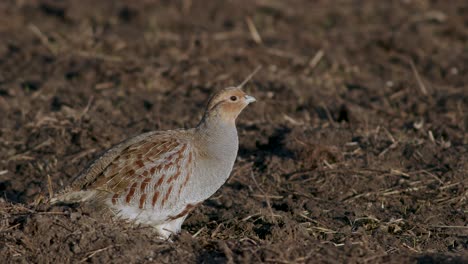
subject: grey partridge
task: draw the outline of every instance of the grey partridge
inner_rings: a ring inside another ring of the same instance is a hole
[[[237,117],[248,104],[254,102],[255,98],[242,91],[240,87],[229,87],[221,90],[213,95],[209,101],[205,112],[200,122],[195,128],[164,131],[149,132],[134,137],[112,147],[93,162],[73,180],[71,184],[52,198],[51,203],[68,203],[99,202],[111,209],[119,218],[153,226],[161,237],[166,238],[180,231],[182,224],[190,212],[198,205],[215,193],[227,180],[232,170],[238,151],[238,136],[235,122]]]

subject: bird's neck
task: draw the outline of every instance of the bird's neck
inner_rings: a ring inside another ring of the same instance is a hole
[[[234,131],[236,132],[236,127],[235,120],[227,120],[220,115],[215,113],[205,114],[200,122],[196,128],[198,134],[203,137],[207,136],[210,138],[214,139],[218,136],[225,137],[229,135]],[[236,134],[237,137],[237,132]]]
[[[238,139],[236,125],[234,120],[227,120],[223,118],[215,113],[205,114],[203,118],[199,124],[196,128],[196,138],[199,144],[203,145],[203,148],[207,149],[207,154],[220,155],[226,151],[235,151],[237,154],[238,144]]]

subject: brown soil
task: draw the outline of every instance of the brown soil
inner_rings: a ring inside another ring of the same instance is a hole
[[[0,190],[0,262],[40,263],[89,262],[99,263],[184,262],[217,263],[222,262],[325,263],[462,263],[468,260],[468,132],[468,2],[439,0],[363,1],[215,1],[46,1],[9,0],[0,2]],[[170,243],[159,241],[148,227],[115,222],[81,207],[47,207],[33,205],[39,194],[47,191],[49,174],[55,191],[64,185],[102,150],[132,135],[152,130],[194,126],[200,118],[207,96],[217,88],[238,84],[259,64],[264,67],[245,88],[259,100],[243,113],[238,121],[240,144],[239,158],[229,181],[211,198],[194,211],[183,226],[184,231]]]

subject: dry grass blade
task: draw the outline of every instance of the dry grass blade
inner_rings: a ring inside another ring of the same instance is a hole
[[[81,114],[76,118],[79,120],[81,120],[85,114],[86,115],[88,113],[93,101],[94,97],[95,96],[91,96],[88,101],[87,105],[86,106],[83,110]]]
[[[328,119],[331,125],[333,125],[335,127],[337,126],[335,120],[334,120],[332,115],[327,106],[323,103],[321,103],[321,106],[325,112]]]
[[[117,56],[103,54],[95,52],[81,51],[76,51],[75,54],[82,57],[88,58],[97,59],[105,61],[114,62],[122,62],[123,60],[121,57]]]
[[[284,119],[293,125],[297,126],[299,125],[303,125],[304,123],[305,122],[301,122],[297,121],[288,115],[287,114],[283,114]]]
[[[114,247],[121,246],[118,244],[114,245],[112,245],[99,249],[93,251],[88,253],[88,255],[84,258],[79,261],[79,263],[81,263],[85,262],[94,256],[99,253],[110,249]]]
[[[242,83],[237,86],[238,88],[242,88],[246,83],[252,79],[255,74],[263,67],[260,65],[256,67],[254,71],[247,76]]]
[[[7,232],[11,230],[16,228],[17,227],[21,225],[22,224],[15,224],[17,225],[9,226],[8,228],[1,230],[3,229],[0,229],[0,233]]]
[[[468,230],[468,226],[458,226],[442,225],[433,225],[429,227],[436,228],[440,228],[455,229],[459,229]]]
[[[41,42],[51,53],[55,55],[57,54],[57,50],[55,46],[51,44],[48,38],[36,25],[32,24],[31,23],[28,27],[31,31],[32,32],[38,37]]]
[[[325,54],[323,50],[319,50],[310,61],[309,64],[309,68],[314,69],[319,63],[322,59],[324,55]]]
[[[420,76],[412,59],[409,59],[409,62],[411,66],[411,68],[415,77],[421,92],[422,92],[423,95],[428,95],[428,92],[426,87]]]
[[[52,184],[52,181],[50,176],[48,173],[47,178],[48,182],[48,186],[49,198],[52,199],[54,195]]]
[[[197,237],[200,233],[206,229],[206,227],[201,227],[203,228],[200,228],[197,232],[192,235],[193,238]]]
[[[247,25],[253,40],[258,44],[262,44],[263,42],[261,37],[258,31],[255,26],[255,25],[250,17],[247,17],[246,20]]]
[[[266,197],[272,199],[279,199],[279,200],[284,198],[284,196],[270,195],[266,195],[262,194],[262,195],[255,194],[251,196],[259,198],[264,198]]]
[[[251,171],[250,175],[256,186],[262,193],[266,203],[269,211],[271,215],[272,222],[276,224],[275,216],[276,216],[273,211],[271,206],[270,201],[267,194],[264,191],[259,185],[255,178],[255,177],[252,171]]]

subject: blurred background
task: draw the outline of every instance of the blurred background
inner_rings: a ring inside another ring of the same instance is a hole
[[[0,2],[0,243],[0,254],[5,261],[48,262],[168,262],[185,261],[206,263],[261,262],[284,263],[336,262],[340,263],[465,262],[467,247],[468,95],[468,1],[395,0],[391,1],[326,0],[183,1],[67,1],[5,0]],[[217,89],[238,84],[259,65],[263,68],[245,87],[259,101],[243,112],[238,121],[240,144],[239,157],[230,180],[216,195],[193,212],[184,225],[182,234],[171,244],[160,242],[144,227],[127,226],[96,217],[80,208],[59,207],[40,212],[32,202],[47,189],[48,176],[57,191],[101,151],[126,138],[146,131],[195,126],[200,119],[208,96]]]

